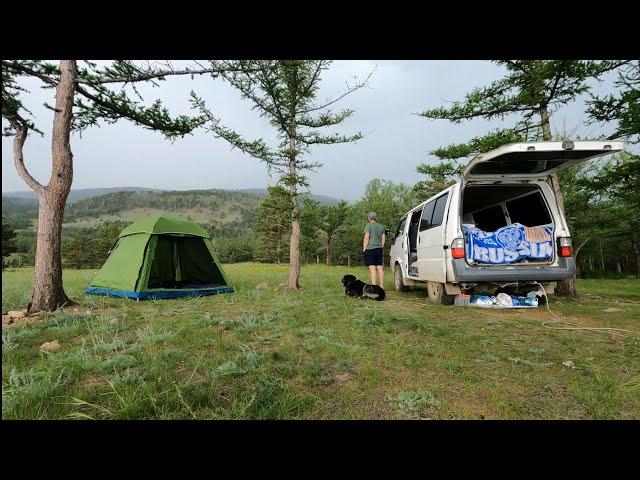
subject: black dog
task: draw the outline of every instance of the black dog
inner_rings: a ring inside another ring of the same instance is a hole
[[[377,285],[370,285],[356,279],[356,277],[352,275],[346,275],[342,278],[342,282],[345,287],[345,293],[349,296],[380,301],[384,300],[385,296],[385,292],[383,288]]]

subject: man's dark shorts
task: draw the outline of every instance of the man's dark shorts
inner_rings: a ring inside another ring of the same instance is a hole
[[[363,258],[365,266],[379,266],[383,265],[383,248],[382,247],[378,248],[368,249],[363,252]]]

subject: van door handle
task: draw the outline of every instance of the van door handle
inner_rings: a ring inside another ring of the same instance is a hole
[[[418,244],[420,244],[420,240],[421,240],[419,236],[418,238]]]

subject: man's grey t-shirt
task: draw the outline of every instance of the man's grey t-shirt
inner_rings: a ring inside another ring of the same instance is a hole
[[[366,250],[383,247],[382,242],[382,236],[385,231],[385,227],[382,225],[377,223],[373,223],[369,222],[366,226],[363,233],[370,233],[369,240]]]

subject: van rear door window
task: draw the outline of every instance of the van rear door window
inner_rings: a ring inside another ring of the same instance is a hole
[[[437,199],[433,212],[431,223],[431,227],[435,227],[441,225],[443,220],[445,209],[446,204],[448,197],[448,193]]]
[[[480,210],[473,213],[474,220],[477,227],[485,231],[494,231],[507,225],[503,210],[499,204],[491,207]]]
[[[552,223],[547,207],[539,192],[511,200],[506,202],[507,209],[512,223],[518,223],[530,227],[542,225],[546,225]]]

